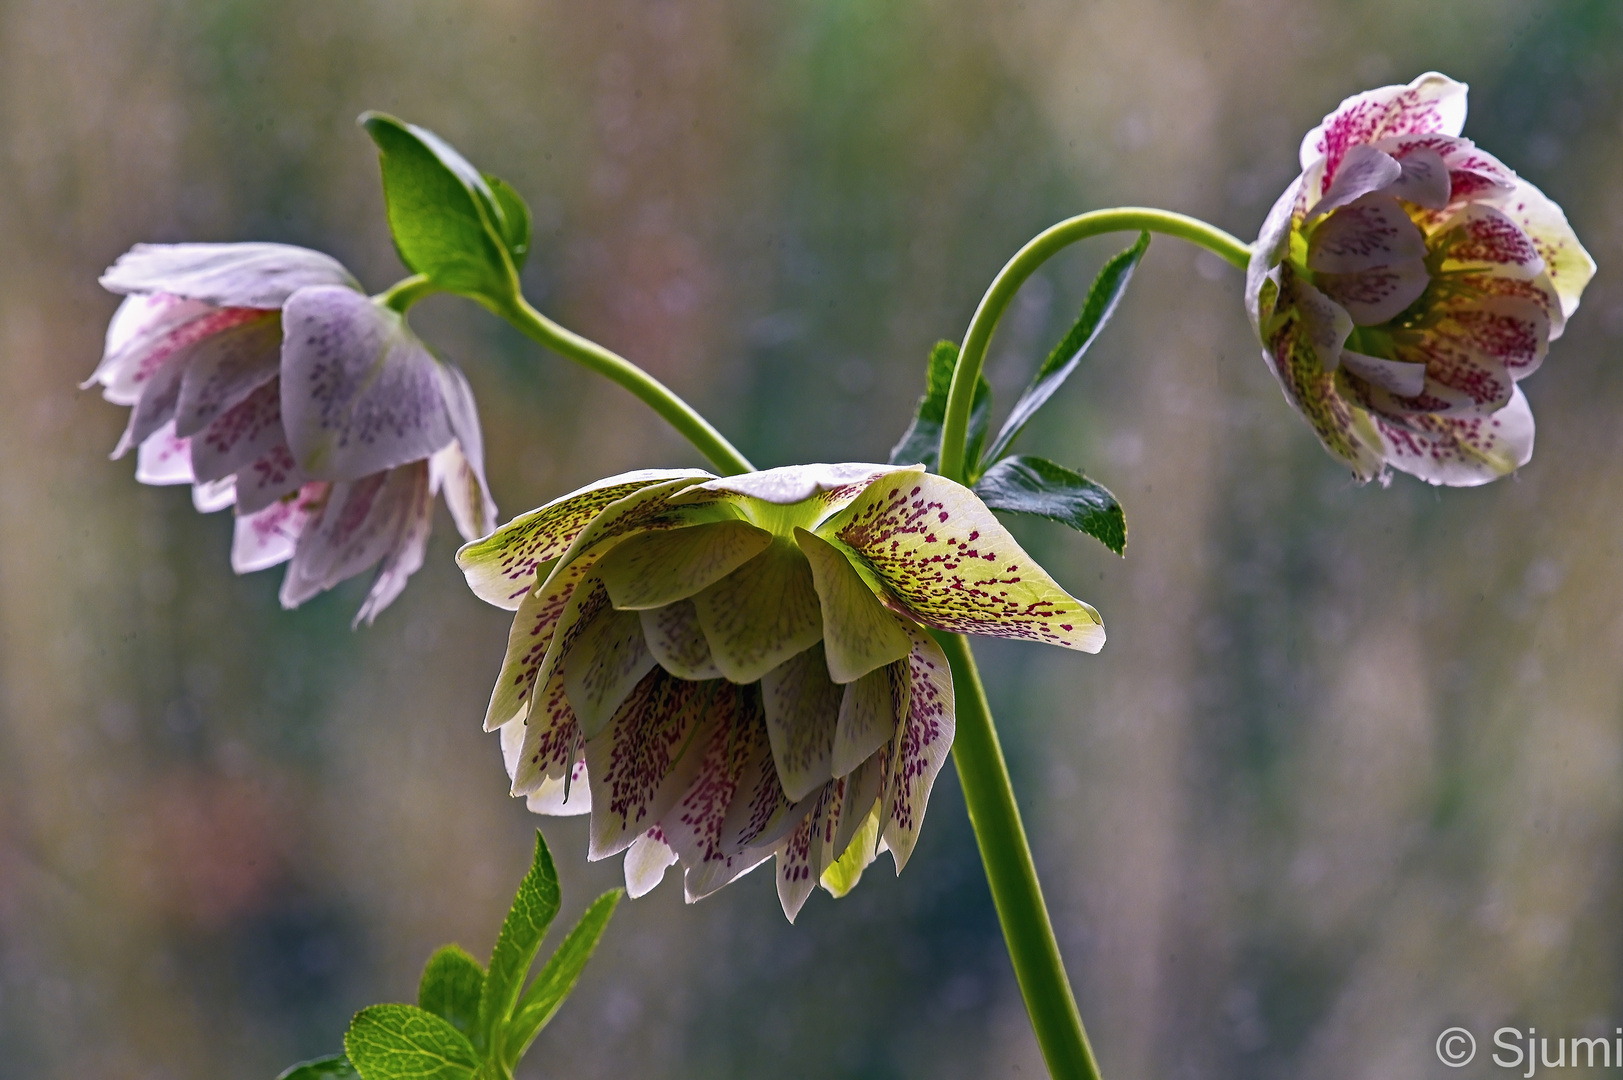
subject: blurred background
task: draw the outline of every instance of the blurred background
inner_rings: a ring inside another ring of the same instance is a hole
[[[183,488],[142,488],[108,455],[127,414],[83,390],[114,304],[96,275],[134,241],[277,239],[333,252],[375,290],[401,276],[382,217],[375,153],[353,118],[378,107],[431,127],[525,194],[537,216],[526,287],[542,309],[642,363],[705,410],[757,463],[884,458],[906,423],[932,342],[959,336],[992,274],[1030,235],[1063,215],[1129,201],[1186,210],[1248,237],[1295,170],[1299,137],[1345,95],[1437,67],[1473,85],[1467,133],[1562,203],[1603,270],[1528,393],[1540,420],[1537,456],[1518,476],[1478,490],[1355,487],[1284,404],[1248,333],[1238,272],[1173,240],[1157,239],[1115,324],[1022,446],[1086,470],[1122,497],[1132,530],[1125,560],[1053,525],[1011,526],[1059,578],[1104,613],[1111,643],[1099,657],[990,644],[981,651],[1063,949],[1107,1077],[1433,1077],[1436,1033],[1464,1023],[1485,1049],[1461,1076],[1490,1074],[1488,1034],[1501,1023],[1580,1036],[1623,1025],[1623,283],[1623,6],[1609,0],[936,0],[605,0],[599,3],[420,0],[4,0],[0,6],[0,1077],[127,1080],[269,1078],[292,1061],[336,1050],[353,1009],[411,997],[429,950],[450,939],[485,955],[540,824],[559,858],[567,922],[620,877],[619,860],[587,865],[585,820],[535,819],[507,795],[496,738],[478,730],[509,620],[465,590],[443,510],[426,567],[372,630],[349,631],[362,579],[289,614],[274,601],[280,572],[230,574],[228,514],[196,515]],[[1042,1074],[950,768],[906,876],[880,863],[843,902],[818,893],[790,928],[764,872],[688,908],[675,880],[621,909],[593,966],[526,1064],[525,1077],[1028,1077]],[[412,312],[418,330],[467,369],[483,410],[492,482],[505,517],[624,468],[697,464],[697,456],[626,394],[537,349],[471,304],[437,297]],[[1005,406],[1072,319],[1094,271],[1126,237],[1082,244],[1027,284],[994,344],[988,373]]]

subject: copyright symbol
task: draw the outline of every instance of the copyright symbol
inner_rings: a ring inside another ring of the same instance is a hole
[[[1476,1044],[1473,1034],[1461,1027],[1453,1027],[1441,1032],[1436,1043],[1436,1052],[1439,1059],[1444,1065],[1453,1068],[1462,1067],[1473,1060],[1476,1050]]]

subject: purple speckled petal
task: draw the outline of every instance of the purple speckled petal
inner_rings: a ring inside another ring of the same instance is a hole
[[[565,688],[585,738],[591,741],[607,725],[630,693],[657,665],[643,638],[640,620],[636,612],[609,609],[599,612],[584,628],[563,660]]]
[[[955,731],[953,683],[945,655],[925,632],[914,630],[914,651],[907,660],[906,716],[898,726],[891,750],[894,763],[883,802],[882,835],[894,857],[897,873],[903,869],[915,845],[933,783],[950,750]]]
[[[280,596],[283,606],[290,609],[379,562],[396,546],[417,495],[419,481],[426,483],[427,462],[422,462],[370,476],[356,482],[335,484],[319,521],[304,531],[283,583]]]
[[[352,627],[357,626],[363,621],[372,626],[379,614],[403,592],[410,577],[423,565],[432,524],[433,502],[429,473],[426,465],[413,465],[400,470],[411,478],[411,489],[398,535],[393,545],[384,557],[372,587],[353,620]]]
[[[106,335],[103,357],[92,375],[80,385],[82,389],[101,383],[105,399],[119,405],[133,405],[139,398],[143,384],[170,353],[199,334],[209,332],[206,326],[182,333],[182,328],[218,311],[210,306],[168,295],[126,296],[110,321]]]
[[[492,694],[484,727],[485,731],[492,731],[525,714],[536,677],[550,644],[558,620],[579,582],[591,568],[590,562],[579,561],[547,581],[545,586],[527,593],[519,606],[510,630],[505,658]]]
[[[245,468],[286,444],[281,422],[279,386],[273,380],[266,383],[217,418],[191,440],[191,465],[199,480],[220,479]]]
[[[322,479],[356,480],[379,471],[430,457],[453,439],[439,363],[406,325],[402,316],[349,289],[329,286],[301,289],[289,299],[283,312],[282,411],[290,448],[304,473]]]
[[[157,486],[189,484],[196,480],[191,461],[191,441],[175,435],[173,422],[170,422],[151,435],[139,445],[135,478],[140,483]]]
[[[639,611],[645,639],[657,662],[667,671],[681,678],[695,680],[720,678],[721,674],[710,655],[709,648],[697,619],[697,613],[690,601],[684,600],[661,608]]]
[[[185,368],[176,409],[177,433],[188,438],[204,429],[223,413],[245,399],[257,389],[277,378],[281,358],[281,331],[279,315],[275,312],[254,312],[255,316],[224,327],[191,345],[185,352]]]
[[[772,542],[771,533],[746,522],[734,520],[700,524],[685,528],[646,532],[627,538],[604,556],[599,567],[615,607],[627,610],[654,609],[689,598],[759,554]]]
[[[561,673],[546,682],[525,715],[502,727],[504,733],[516,724],[521,725],[523,733],[518,751],[508,759],[513,795],[530,795],[540,790],[547,781],[565,779],[571,762],[583,762],[583,744],[578,725],[565,693]]]
[[[808,560],[793,540],[775,536],[771,545],[727,576],[695,595],[693,601],[714,661],[728,680],[748,684],[822,639],[822,624],[819,602]]]
[[[858,768],[881,747],[890,744],[895,732],[897,716],[892,686],[895,665],[891,664],[873,671],[844,687],[840,704],[833,748],[832,766],[834,775],[843,776]]]
[[[239,514],[235,520],[231,562],[235,573],[245,574],[278,565],[292,558],[299,538],[307,526],[321,513],[331,488],[330,484],[318,481],[304,485],[298,492],[291,494],[252,514]]]
[[[295,291],[310,286],[339,286],[358,293],[360,286],[341,264],[323,253],[289,245],[257,242],[253,243],[194,243],[167,245],[138,244],[120,258],[101,276],[100,285],[114,293],[166,293],[221,307],[280,308]]]

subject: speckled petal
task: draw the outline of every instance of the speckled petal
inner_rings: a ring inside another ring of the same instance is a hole
[[[312,477],[352,481],[390,467],[426,459],[452,439],[439,363],[408,328],[403,317],[360,294],[343,287],[314,287],[297,291],[283,310],[282,411],[289,444],[301,468]]]
[[[1319,273],[1348,274],[1424,259],[1427,252],[1425,239],[1395,199],[1382,194],[1367,194],[1331,214],[1311,230],[1305,262],[1309,268]]]
[[[1404,173],[1404,169],[1395,158],[1371,146],[1360,144],[1350,148],[1323,197],[1310,207],[1304,222],[1309,223],[1370,193],[1380,191],[1399,181]]]
[[[1342,307],[1312,285],[1297,278],[1292,291],[1295,312],[1300,319],[1303,333],[1325,371],[1334,371],[1339,364],[1345,343],[1354,328],[1353,320]]]
[[[526,798],[526,808],[533,813],[552,816],[576,816],[588,814],[592,811],[591,792],[584,762],[577,762],[566,779],[564,775],[546,777]]]
[[[889,474],[875,481],[852,505],[818,529],[819,536],[844,544],[897,604],[918,622],[936,629],[1039,641],[1096,653],[1106,639],[1101,621],[1094,609],[1067,594],[1021,547],[978,498],[966,488],[939,476],[911,470]]]
[[[916,842],[933,783],[950,750],[955,731],[953,688],[946,657],[934,640],[922,631],[913,631],[914,649],[907,661],[908,673],[906,717],[898,726],[891,752],[894,763],[885,795],[882,834],[894,858],[898,874],[906,864]]]
[[[373,566],[394,547],[416,495],[419,471],[426,481],[426,462],[369,476],[357,482],[335,484],[319,520],[304,530],[280,591],[281,604],[292,609],[323,591]]]
[[[828,792],[835,784],[826,784],[811,809],[785,837],[776,854],[776,884],[781,906],[791,925],[805,901],[816,886],[821,870],[816,864],[820,852],[818,842],[822,835],[823,818],[830,803]],[[833,805],[836,813],[839,807],[837,800]]]
[[[283,244],[256,242],[252,243],[194,243],[167,245],[137,244],[114,263],[100,279],[101,286],[115,293],[167,293],[222,307],[280,308],[294,291],[309,286],[341,286],[358,293],[360,286],[339,262],[320,252]]]
[[[281,422],[279,385],[273,379],[252,392],[247,397],[219,416],[191,440],[191,465],[199,480],[219,479],[242,470],[285,443]]]
[[[638,612],[642,625],[644,637],[657,662],[667,671],[680,678],[697,680],[721,678],[721,671],[714,663],[691,601],[683,600],[665,607]]]
[[[173,423],[184,369],[184,353],[171,357],[155,368],[142,386],[140,395],[131,412],[124,432],[110,457],[115,460],[141,445],[156,432]]]
[[[1401,396],[1416,396],[1424,391],[1427,371],[1424,364],[1384,359],[1347,350],[1342,353],[1342,362],[1351,373],[1371,383]]]
[[[503,726],[504,733],[514,724],[520,725],[523,733],[518,753],[509,760],[512,795],[531,795],[541,791],[549,780],[561,780],[566,776],[570,762],[581,762],[584,776],[583,741],[559,673],[542,685],[527,713]]]
[[[874,820],[874,830],[866,841],[869,862],[881,845],[878,828],[878,817],[882,796],[888,782],[891,744],[887,742],[857,768],[847,775],[839,828],[835,835],[834,844],[836,859],[844,857],[851,844],[856,843],[865,820],[870,817]],[[897,665],[904,680],[906,665]]]
[[[1422,146],[1413,146],[1397,159],[1402,170],[1399,179],[1384,189],[1384,194],[1428,210],[1439,211],[1448,205],[1451,198],[1452,180],[1449,168],[1442,155],[1437,150]]]
[[[1579,305],[1581,294],[1596,272],[1596,263],[1579,241],[1560,207],[1529,182],[1517,178],[1513,189],[1494,193],[1488,198],[1531,239],[1560,298],[1563,319],[1569,318]]]
[[[278,312],[255,312],[253,316],[220,329],[185,350],[185,367],[176,408],[176,433],[186,438],[197,434],[228,410],[277,377],[281,355],[281,330]]]
[[[792,540],[778,537],[766,549],[726,577],[693,596],[693,601],[714,662],[727,679],[740,683],[754,682],[795,654],[805,650],[822,638],[822,625],[818,599],[807,558]]]
[[[545,657],[559,618],[578,584],[591,568],[589,563],[578,563],[564,569],[563,573],[549,577],[544,586],[527,593],[519,606],[510,629],[503,665],[497,679],[488,708],[484,730],[491,731],[526,713],[537,673]]]
[[[1436,72],[1427,72],[1409,83],[1378,88],[1348,97],[1303,139],[1299,154],[1300,166],[1305,170],[1322,158],[1326,160],[1326,187],[1346,154],[1356,145],[1401,135],[1434,133],[1457,137],[1463,127],[1466,114],[1467,86]]]
[[[627,538],[605,555],[598,567],[614,605],[621,609],[638,610],[658,608],[690,597],[756,556],[772,542],[771,533],[742,521],[723,521],[672,530],[644,533]]]
[[[796,802],[833,777],[833,750],[843,695],[841,687],[831,681],[821,642],[792,657],[764,675],[760,685],[773,757],[786,797]]]
[[[238,514],[252,514],[290,493],[311,482],[298,468],[284,440],[278,440],[272,447],[246,466],[239,468],[236,473]]]
[[[1376,326],[1395,318],[1424,294],[1430,281],[1424,260],[1418,259],[1354,273],[1339,274],[1323,273],[1316,275],[1316,282],[1323,293],[1347,312],[1354,324],[1361,326]]]
[[[694,783],[702,763],[701,748],[707,744],[715,721],[708,717],[708,707],[721,685],[680,680],[657,668],[638,683],[600,733],[586,740],[585,754],[592,788],[594,810],[590,827],[589,859],[598,860],[623,851],[656,823]]]
[[[609,599],[600,579],[594,569],[589,571],[572,591],[561,612],[554,633],[535,677],[537,685],[543,684],[557,672],[563,670],[563,663],[582,636],[600,614],[610,609]],[[553,576],[558,577],[571,571],[572,563],[555,568]]]
[[[112,403],[129,406],[135,404],[147,379],[177,348],[211,331],[207,325],[188,330],[181,329],[218,311],[208,305],[165,294],[127,296],[113,315],[106,333],[103,357],[90,377],[81,384],[82,390],[97,384],[103,385],[103,397]]]
[[[678,855],[664,841],[662,831],[656,826],[642,835],[628,848],[623,865],[628,896],[635,900],[649,893],[661,882],[667,868],[678,861]]]
[[[236,574],[245,574],[278,565],[293,557],[299,537],[311,522],[320,515],[331,488],[327,482],[312,482],[253,514],[240,514],[235,518],[231,565]]]
[[[563,660],[565,687],[585,738],[593,740],[615,714],[630,693],[657,665],[643,638],[640,620],[636,612],[608,609],[601,612],[586,625]],[[661,668],[659,676],[669,678]]]
[[[427,463],[417,463],[399,470],[410,477],[411,491],[396,540],[383,559],[373,584],[352,623],[352,628],[364,621],[369,625],[403,592],[411,575],[421,568],[425,558],[431,527],[434,506]]]
[[[1526,399],[1518,386],[1506,407],[1488,416],[1474,415],[1448,416],[1422,415],[1413,417],[1403,427],[1381,418],[1380,430],[1387,443],[1387,456],[1392,466],[1433,484],[1452,486],[1477,486],[1513,472],[1530,459],[1534,440],[1534,420]]]
[[[1433,236],[1433,246],[1440,245],[1444,255],[1441,264],[1441,272],[1487,271],[1497,275],[1523,280],[1535,279],[1546,270],[1544,261],[1531,239],[1516,222],[1499,210],[1484,203],[1470,203]]]
[[[886,665],[845,686],[840,703],[832,757],[832,771],[835,776],[843,776],[853,771],[893,738],[896,726],[896,713],[892,687],[893,665]],[[909,637],[909,652],[913,645]]]
[[[809,562],[820,604],[829,674],[837,684],[849,683],[908,654],[911,641],[893,613],[885,608],[841,550],[813,534],[797,527],[794,538]]]
[[[1257,239],[1252,245],[1243,300],[1254,332],[1262,337],[1264,324],[1272,320],[1273,308],[1265,302],[1270,278],[1288,249],[1288,242],[1297,205],[1302,198],[1304,178],[1298,175],[1281,195],[1267,215]]]
[[[770,744],[770,737],[764,723],[758,730],[752,723],[748,729],[747,747],[740,758],[736,793],[727,809],[719,839],[720,851],[730,856],[753,850],[771,848],[793,827],[809,807],[809,798],[793,802],[784,792]],[[759,714],[761,706],[750,687],[745,693],[750,708]]]
[[[535,585],[538,566],[560,558],[592,521],[614,504],[640,493],[643,500],[659,500],[684,486],[713,475],[696,470],[646,470],[616,475],[579,489],[508,522],[487,537],[464,546],[456,556],[473,592],[488,603],[511,610],[517,607],[521,598]],[[636,508],[637,500],[618,509],[625,514]]]
[[[135,479],[141,483],[156,486],[163,486],[193,483],[197,479],[192,469],[190,440],[175,436],[173,420],[143,440],[138,449]]]

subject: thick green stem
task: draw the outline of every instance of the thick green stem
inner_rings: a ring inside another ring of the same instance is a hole
[[[962,635],[934,632],[948,658],[954,681],[956,728],[953,755],[983,863],[1028,1015],[1051,1076],[1059,1080],[1099,1080],[1100,1073],[1064,968],[1000,744],[970,644]],[[1035,237],[999,272],[971,321],[956,364],[943,427],[939,458],[941,474],[961,483],[966,481],[965,441],[973,394],[994,329],[1022,283],[1048,258],[1073,242],[1106,232],[1147,230],[1188,239],[1244,269],[1249,260],[1249,248],[1238,239],[1197,219],[1155,209],[1123,208],[1091,212],[1059,223]]]
[[[652,376],[616,353],[553,322],[519,296],[510,309],[502,312],[506,319],[527,336],[625,388],[656,411],[725,475],[756,471],[754,467],[727,439],[690,405]]]
[[[940,457],[940,473],[962,483],[970,463],[965,462],[964,445],[974,392],[988,346],[999,319],[1023,283],[1050,257],[1072,243],[1103,233],[1144,230],[1178,237],[1199,245],[1243,269],[1250,258],[1249,247],[1239,239],[1196,218],[1157,209],[1130,207],[1089,212],[1060,222],[1034,237],[1000,271],[975,312],[962,345],[945,414]]]
[[[932,632],[946,654],[954,679],[955,725],[953,757],[997,911],[1025,1005],[1050,1075],[1058,1080],[1099,1080],[1100,1073],[1063,965],[983,685],[968,640],[963,635]]]

